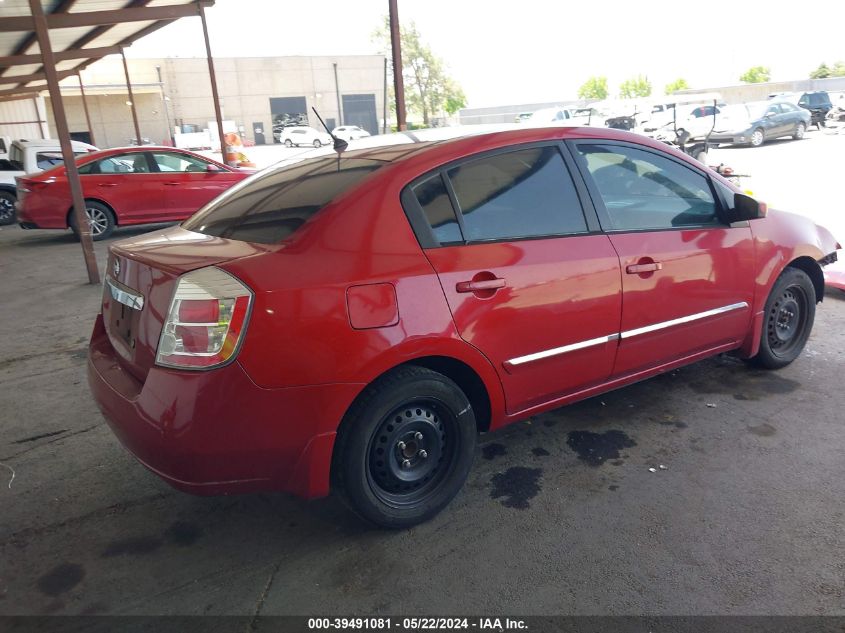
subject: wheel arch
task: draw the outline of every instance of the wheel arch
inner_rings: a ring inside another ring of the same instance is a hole
[[[96,202],[105,206],[111,213],[114,220],[115,226],[120,225],[118,214],[117,214],[113,205],[100,198],[92,196],[85,196],[83,200]],[[72,226],[70,221],[71,216],[74,211],[73,205],[71,205],[66,214],[66,223],[68,228]]]
[[[17,199],[17,191],[15,186],[7,183],[0,183],[0,191],[4,191],[13,194]]]
[[[801,256],[791,261],[790,261],[784,269],[789,268],[796,268],[806,273],[812,281],[815,291],[817,303],[822,302],[824,297],[824,276],[820,265],[812,257],[806,256]]]

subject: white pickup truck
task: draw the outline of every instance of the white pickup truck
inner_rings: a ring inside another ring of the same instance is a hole
[[[9,142],[4,137],[2,145],[6,145],[7,153],[0,156],[0,225],[12,224],[15,220],[16,185],[15,181],[16,177],[43,171],[63,163],[60,144],[57,139],[31,140],[17,140]],[[77,141],[72,141],[72,148],[75,155],[79,155],[98,150],[92,145]]]

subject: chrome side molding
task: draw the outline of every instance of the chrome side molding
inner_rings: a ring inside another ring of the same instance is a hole
[[[579,342],[522,356],[504,362],[505,366],[518,366],[554,356],[560,355],[621,339],[625,339],[710,317],[736,310],[748,308],[749,304],[743,301],[718,308],[626,331]]]

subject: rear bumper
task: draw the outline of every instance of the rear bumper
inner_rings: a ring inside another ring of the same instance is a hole
[[[237,362],[216,370],[200,372],[152,367],[143,383],[122,369],[109,340],[100,314],[96,322],[88,354],[88,380],[93,396],[112,430],[121,442],[141,463],[175,488],[195,494],[210,495],[262,491],[286,491],[309,499],[328,494],[331,457],[337,425],[362,386],[354,384],[335,384],[273,389],[264,389],[256,385]]]

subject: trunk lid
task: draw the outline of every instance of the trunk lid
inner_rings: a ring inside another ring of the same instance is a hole
[[[140,236],[136,239],[122,241],[110,246],[103,294],[102,311],[105,328],[121,366],[136,378],[143,382],[154,363],[160,334],[179,277],[185,273],[201,268],[267,252],[269,247],[200,234],[176,227]]]

